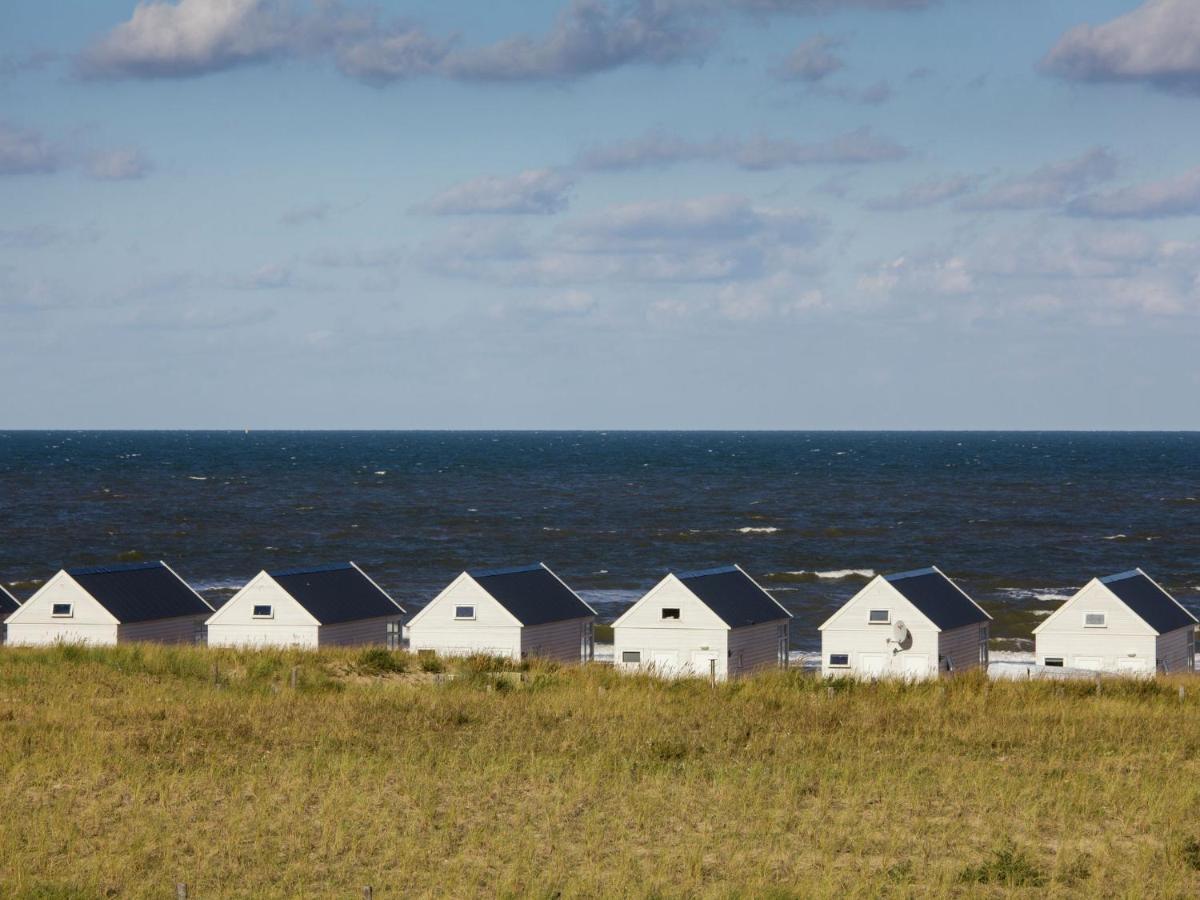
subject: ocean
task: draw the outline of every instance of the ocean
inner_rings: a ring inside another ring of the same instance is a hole
[[[939,565],[993,615],[997,648],[1028,649],[1030,628],[1089,578],[1141,566],[1193,610],[1200,611],[1200,433],[530,432],[0,432],[0,579],[22,600],[60,567],[163,558],[216,604],[260,570],[353,559],[412,612],[463,570],[544,561],[611,620],[666,573],[737,562],[794,614],[793,646],[800,651],[819,648],[818,625],[873,575]]]

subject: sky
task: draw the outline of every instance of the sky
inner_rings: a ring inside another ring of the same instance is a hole
[[[1195,0],[498,0],[488,2],[316,0],[5,0],[0,7],[0,428],[234,428],[1195,429],[1200,421],[1200,9]]]

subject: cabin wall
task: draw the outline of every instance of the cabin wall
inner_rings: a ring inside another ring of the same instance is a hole
[[[781,639],[786,648],[786,635],[790,620],[782,619],[774,621],[731,629],[728,634],[728,666],[729,678],[761,670],[784,667],[787,657],[780,658]]]
[[[1194,671],[1194,626],[1187,626],[1165,634],[1158,637],[1156,643],[1156,658],[1161,664],[1161,671],[1171,674]]]
[[[318,638],[320,646],[387,646],[387,627],[389,622],[399,622],[402,614],[366,619],[352,620],[347,622],[320,626]]]
[[[614,664],[618,669],[630,671],[650,671],[665,677],[709,677],[712,670],[711,662],[716,661],[716,676],[720,679],[728,678],[728,626],[675,577],[667,576],[623,615],[614,626]],[[663,619],[663,609],[679,609],[679,618]],[[625,654],[637,654],[637,661],[625,662]]]
[[[7,643],[15,645],[45,645],[57,643],[80,643],[98,645],[114,645],[118,639],[118,626],[113,616],[72,579],[63,573],[59,573],[34,594],[21,608],[10,615],[7,624]],[[71,603],[73,608],[72,616],[65,618],[52,616],[52,610],[54,603]]]
[[[534,626],[527,626],[521,629],[521,652],[525,655],[571,663],[580,663],[583,659],[583,647],[587,629],[595,621],[593,616],[552,622]]]
[[[414,617],[408,628],[409,649],[414,652],[431,651],[444,655],[466,655],[477,653],[520,659],[522,646],[521,628],[512,615],[470,577],[460,577]],[[455,618],[455,606],[470,605],[475,607],[475,620],[460,620]]]
[[[904,597],[882,578],[878,577],[853,596],[822,628],[822,674],[831,677],[851,676],[869,678],[887,677],[917,679],[936,677],[939,652],[939,630]],[[871,624],[868,617],[870,609],[888,609],[892,622],[904,621],[910,636],[902,647],[889,640],[894,632],[891,624]],[[848,666],[832,666],[829,659],[835,654],[846,654],[849,658]]]
[[[117,629],[117,639],[119,643],[130,642],[179,643],[188,644],[196,643],[198,636],[203,642],[205,615],[149,620],[144,622],[121,624]]]
[[[1157,655],[1157,634],[1097,580],[1093,581],[1078,592],[1040,626],[1035,636],[1035,660],[1038,665],[1045,665],[1045,658],[1061,658],[1065,668],[1071,668],[1130,674],[1149,674],[1154,672]],[[1102,628],[1084,627],[1084,615],[1090,611],[1106,614],[1106,626]]]
[[[939,657],[949,660],[952,672],[962,672],[982,667],[982,662],[980,658],[981,628],[986,628],[988,623],[974,623],[965,626],[941,632],[939,636]]]
[[[312,616],[272,579],[264,573],[260,573],[209,618],[207,626],[207,643],[211,646],[242,647],[295,647],[314,649],[318,646],[318,626]],[[254,605],[271,605],[273,617],[260,619],[253,616]]]

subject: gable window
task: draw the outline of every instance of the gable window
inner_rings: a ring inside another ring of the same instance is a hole
[[[1064,658],[1058,658],[1046,657],[1043,662],[1043,665],[1049,667],[1064,667]]]
[[[890,614],[890,610],[884,609],[873,609],[869,611],[869,624],[890,624],[891,620]]]
[[[1089,612],[1084,614],[1084,627],[1097,627],[1101,628],[1106,627],[1106,614],[1098,612]]]
[[[273,606],[268,604],[257,604],[253,606],[252,617],[258,619],[269,619],[273,618]]]
[[[829,659],[829,667],[849,667],[849,654],[830,654]]]
[[[455,607],[455,613],[454,618],[457,620],[473,620],[476,618],[475,607],[473,606],[460,605]]]
[[[627,663],[640,664],[641,660],[641,651],[623,651],[621,658],[622,663]]]
[[[73,603],[53,603],[51,613],[53,617],[73,617]]]
[[[670,619],[679,620],[681,617],[681,610],[678,608],[662,608],[661,613],[661,619],[666,620]]]

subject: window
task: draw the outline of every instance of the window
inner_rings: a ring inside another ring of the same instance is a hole
[[[1043,661],[1043,665],[1049,667],[1064,667],[1064,658],[1056,658],[1046,657]]]
[[[662,608],[661,613],[661,618],[664,620],[670,619],[679,620],[681,617],[681,610],[678,608]]]
[[[386,622],[385,641],[385,645],[388,650],[397,650],[402,649],[402,631],[401,622],[397,620]]]
[[[253,606],[252,617],[258,619],[268,619],[273,618],[273,606],[268,604],[257,604]]]
[[[891,619],[890,614],[890,610],[882,609],[873,609],[869,611],[869,624],[890,624]]]
[[[454,618],[457,620],[473,620],[476,618],[474,606],[456,606]]]
[[[1084,627],[1106,627],[1106,613],[1089,612],[1084,614]]]
[[[830,654],[829,661],[829,667],[849,667],[849,654]]]
[[[73,603],[54,603],[52,606],[52,617],[73,617]]]
[[[622,663],[640,664],[641,660],[641,651],[623,651],[621,658]]]
[[[979,629],[979,661],[981,666],[987,667],[989,663],[988,642],[989,629],[987,625],[982,625]]]

